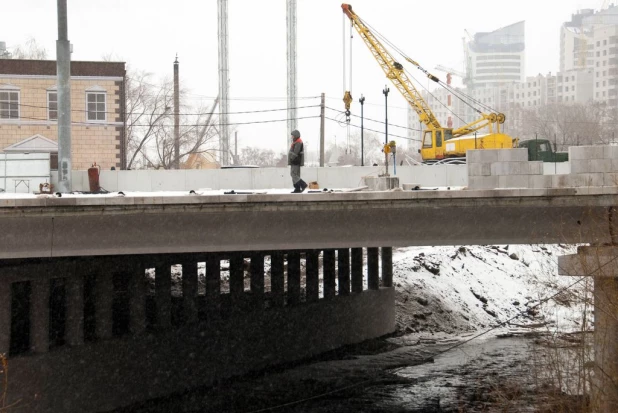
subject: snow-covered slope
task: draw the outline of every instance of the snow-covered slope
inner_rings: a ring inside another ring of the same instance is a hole
[[[575,246],[551,245],[511,245],[502,246],[420,247],[397,249],[393,252],[394,280],[397,291],[397,320],[400,331],[405,333],[420,332],[438,332],[455,333],[490,328],[519,314],[523,315],[512,321],[511,326],[545,323],[549,329],[574,330],[581,328],[582,307],[577,298],[584,290],[585,280],[561,293],[541,306],[535,306],[542,300],[555,294],[579,279],[558,275],[557,256],[575,253]]]

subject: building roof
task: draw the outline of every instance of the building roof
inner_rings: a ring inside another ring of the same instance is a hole
[[[473,41],[469,42],[469,47],[473,52],[482,53],[515,53],[524,51],[525,47],[525,21],[521,21],[490,32],[480,32],[475,34]]]
[[[43,75],[56,76],[56,60],[38,60],[16,59],[0,59],[0,75]],[[125,66],[125,62],[111,62],[71,61],[71,76],[89,76],[112,77],[124,77],[126,72]]]
[[[54,141],[43,136],[38,134],[37,134],[4,148],[4,152],[31,153],[41,153],[58,152],[58,144]]]

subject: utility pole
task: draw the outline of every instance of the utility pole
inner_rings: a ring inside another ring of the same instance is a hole
[[[176,54],[176,58],[174,62],[174,156],[173,169],[180,169],[180,142],[179,119],[179,63]]]
[[[364,123],[363,125],[364,116],[363,111],[365,99],[363,95],[361,93],[361,99],[360,97],[359,102],[361,105],[361,166],[364,166]]]
[[[67,0],[57,0],[58,35],[58,39],[56,43],[57,55],[58,101],[58,188],[60,193],[72,192],[72,187],[71,172],[72,168],[71,155],[71,112],[70,89],[70,72],[71,48],[68,36]]]
[[[238,154],[237,150],[238,148],[237,131],[235,131],[235,141],[234,158],[234,163],[236,164],[240,163],[238,161]]]
[[[296,28],[297,20],[296,16],[297,4],[297,0],[286,0],[286,7],[287,41],[287,125],[288,129],[284,148],[289,147],[289,137],[291,132],[297,128],[297,64],[296,66],[297,58],[296,47],[297,43],[296,38]]]
[[[229,124],[228,120],[229,106],[229,72],[228,63],[229,59],[228,46],[228,13],[227,0],[217,0],[218,8],[218,54],[219,76],[219,95],[220,99],[219,108],[219,125],[221,166],[229,165]]]
[[[324,141],[325,127],[324,129],[325,121],[325,93],[321,93],[321,103],[320,108],[321,106],[320,121],[320,167],[324,167]]]
[[[388,142],[388,94],[390,90],[385,84],[385,88],[383,89],[383,93],[385,96],[385,149]],[[387,154],[385,150],[385,175],[388,176],[388,152]]]

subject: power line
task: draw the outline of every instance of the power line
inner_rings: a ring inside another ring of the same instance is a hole
[[[403,139],[411,141],[416,141],[420,142],[422,140],[418,139],[410,138],[403,136],[389,133],[389,136],[397,137]],[[363,130],[379,133],[381,134],[385,132],[384,131],[380,131],[368,128],[363,126]],[[339,123],[344,123],[338,120],[329,117],[325,117],[325,119]],[[362,127],[360,125],[356,125],[351,123],[348,125],[356,128],[359,129]]]
[[[244,111],[228,112],[224,114],[241,114],[264,113],[268,112],[285,111],[289,108],[278,108],[276,109],[268,109],[248,111]],[[18,106],[23,107],[45,109],[49,110],[51,108],[48,106],[41,106],[18,103]],[[180,113],[180,115],[193,116],[205,115],[209,112],[204,112],[202,113]],[[320,105],[309,105],[305,106],[300,106],[290,109],[300,109],[320,107]],[[96,111],[96,113],[103,113],[117,115],[122,115],[116,112],[102,111]],[[72,109],[71,112],[82,113],[88,113],[88,110]],[[148,113],[148,115],[161,116],[165,115],[167,112],[161,113]],[[221,114],[218,112],[213,112],[216,114]]]
[[[406,126],[402,126],[390,123],[387,124],[390,126],[410,130],[417,131],[417,132],[421,131],[421,129],[413,128]],[[386,124],[384,123],[386,122],[373,119],[366,117],[363,116],[364,121],[365,120],[383,124]],[[337,112],[341,114],[345,114],[345,112],[326,106],[326,110],[327,109]],[[362,116],[351,114],[353,115],[350,115],[359,118]]]

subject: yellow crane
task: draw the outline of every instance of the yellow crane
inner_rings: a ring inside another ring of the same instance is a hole
[[[485,113],[476,109],[481,118],[456,129],[442,127],[425,100],[414,86],[406,73],[402,64],[397,61],[353,10],[351,5],[343,3],[342,9],[387,76],[415,111],[426,129],[423,133],[422,147],[419,151],[423,160],[429,162],[447,158],[464,157],[467,149],[486,149],[511,148],[517,145],[517,140],[501,132],[501,126],[506,119],[503,113]],[[431,80],[440,84],[440,79],[430,73],[409,57],[404,55],[404,59],[418,68]],[[488,133],[477,138],[472,134],[487,127]]]

